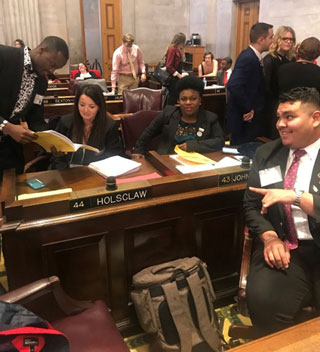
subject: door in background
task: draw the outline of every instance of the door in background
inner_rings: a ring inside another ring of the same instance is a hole
[[[122,26],[121,5],[121,1],[117,0],[100,0],[100,10],[101,26],[102,42],[103,64],[104,78],[109,82],[112,69],[112,59],[113,53],[117,47],[121,46],[122,40]]]
[[[235,57],[237,58],[240,53],[243,49],[247,48],[250,43],[249,36],[251,26],[259,21],[259,0],[251,1],[244,1],[238,0],[237,21],[237,31],[236,48]]]

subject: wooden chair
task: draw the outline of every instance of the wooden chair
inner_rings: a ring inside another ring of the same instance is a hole
[[[162,90],[158,89],[142,88],[135,88],[137,89],[125,90],[123,92],[123,113],[133,113],[142,110],[149,110],[158,111],[162,110]]]
[[[134,113],[129,116],[122,116],[120,121],[122,137],[123,143],[125,148],[126,154],[130,155],[132,149],[135,145],[142,133],[154,118],[160,111],[147,110],[143,110]],[[156,147],[158,141],[155,138],[155,142],[153,142],[151,147]]]
[[[89,351],[102,352],[128,352],[129,350],[122,337],[117,329],[109,312],[104,302],[99,300],[94,303],[74,300],[65,293],[60,285],[59,277],[53,276],[48,278],[42,279],[9,292],[0,296],[0,300],[10,303],[18,303],[23,305],[27,308],[50,322],[56,330],[61,331],[67,338],[70,345],[70,352],[85,352]],[[62,315],[59,319],[53,321],[52,306],[48,301],[42,301],[48,295],[61,311]]]

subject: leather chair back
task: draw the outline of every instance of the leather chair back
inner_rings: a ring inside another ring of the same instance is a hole
[[[134,113],[141,110],[151,110],[158,111],[162,110],[162,90],[160,89],[157,90],[148,88],[138,88],[130,90],[123,90],[123,113]]]
[[[127,154],[129,154],[139,138],[145,129],[146,129],[153,119],[160,111],[146,110],[142,110],[137,112],[130,116],[126,116],[122,117],[120,122],[121,126],[121,130],[123,142]]]

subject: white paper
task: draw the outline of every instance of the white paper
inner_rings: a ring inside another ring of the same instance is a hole
[[[241,165],[241,161],[235,159],[230,157],[225,157],[222,159],[214,165],[214,169],[226,167],[237,166]]]
[[[177,165],[176,167],[181,173],[186,174],[196,172],[198,172],[212,170],[214,169],[214,166],[210,164],[200,164],[195,166],[183,165]]]
[[[119,156],[114,156],[102,160],[90,163],[89,166],[100,174],[107,177],[109,176],[113,176],[115,177],[133,172],[139,170],[141,166],[141,163]]]

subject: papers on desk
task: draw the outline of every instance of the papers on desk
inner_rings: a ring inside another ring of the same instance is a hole
[[[50,196],[67,193],[71,193],[72,192],[72,188],[65,188],[67,189],[62,189],[50,191],[42,191],[35,193],[22,194],[17,196],[17,200],[21,200],[32,199],[41,197]]]
[[[99,173],[101,175],[105,177],[112,176],[116,177],[122,175],[128,174],[136,171],[140,169],[141,163],[119,156],[114,156],[95,162],[91,162],[88,166]]]
[[[239,160],[229,157],[225,157],[218,162],[212,161],[215,163],[213,164],[197,164],[186,161],[179,157],[179,155],[171,155],[169,156],[182,165],[177,165],[176,168],[183,174],[212,170],[220,168],[235,166],[237,166],[241,165],[241,160]]]
[[[221,88],[226,88],[224,86],[213,84],[214,85],[206,86],[205,85],[205,89]]]

